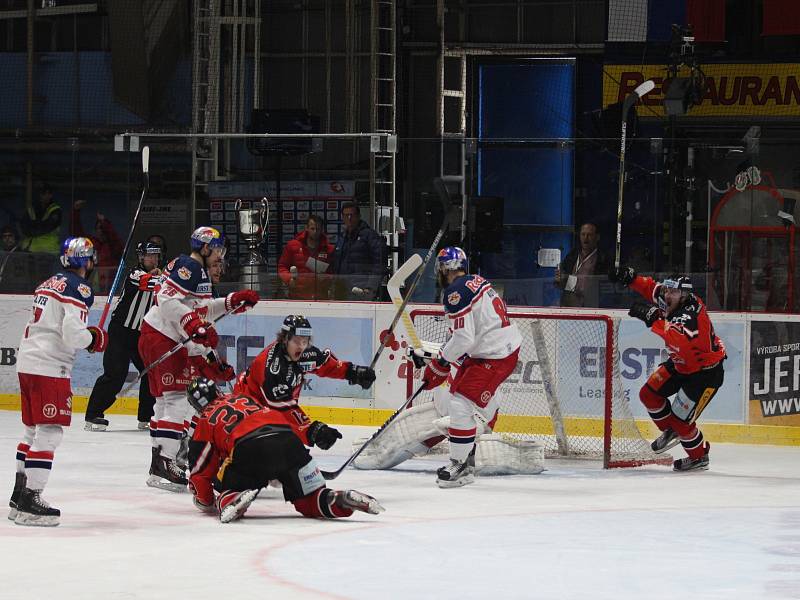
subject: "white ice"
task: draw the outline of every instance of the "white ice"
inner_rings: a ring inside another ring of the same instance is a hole
[[[189,496],[145,487],[150,454],[148,434],[136,431],[134,417],[112,415],[110,432],[84,432],[82,415],[75,415],[75,425],[67,431],[44,497],[63,511],[59,528],[25,528],[3,518],[0,527],[0,599],[125,599],[376,598],[675,599],[707,600],[800,598],[800,448],[713,444],[710,471],[678,475],[663,467],[603,471],[597,463],[552,461],[542,475],[484,478],[465,488],[441,490],[434,485],[435,469],[444,460],[416,460],[390,472],[345,471],[330,487],[358,489],[376,496],[388,510],[377,517],[358,513],[351,518],[332,521],[303,519],[282,498],[280,491],[270,488],[256,500],[243,520],[226,525],[196,511]],[[22,429],[18,413],[0,411],[0,452],[8,495],[13,482],[15,448]],[[330,452],[315,452],[322,468],[336,469],[349,453],[351,439],[371,432],[353,426]]]

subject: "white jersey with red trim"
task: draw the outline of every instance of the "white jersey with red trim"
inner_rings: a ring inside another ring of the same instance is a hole
[[[498,359],[507,357],[520,347],[521,336],[516,325],[509,319],[505,303],[493,289],[488,281],[477,275],[463,275],[454,280],[443,293],[443,303],[451,335],[441,350],[442,358],[453,363],[465,355],[475,358]]]
[[[58,378],[69,378],[77,350],[88,347],[92,341],[92,336],[87,327],[88,314],[94,299],[93,291],[88,281],[71,270],[57,273],[39,285],[34,292],[31,317],[25,328],[20,344],[16,368],[18,372]]]
[[[181,325],[182,318],[194,310],[203,320],[211,321],[225,312],[225,298],[213,298],[211,281],[206,271],[198,261],[186,255],[180,255],[166,266],[160,284],[156,287],[154,303],[144,318],[144,322],[171,339],[178,342],[186,338],[186,333]]]

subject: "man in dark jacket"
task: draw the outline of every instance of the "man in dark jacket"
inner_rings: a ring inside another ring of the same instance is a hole
[[[342,206],[342,216],[345,230],[338,241],[335,251],[334,272],[336,276],[334,288],[334,299],[371,301],[376,299],[385,270],[384,257],[384,239],[365,222],[361,220],[358,205],[353,202],[345,202]]]
[[[598,249],[599,235],[596,224],[586,222],[581,226],[579,236],[579,246],[570,251],[556,270],[554,282],[562,290],[561,306],[568,307],[599,307],[599,286],[600,276],[606,277],[610,264],[608,257]]]

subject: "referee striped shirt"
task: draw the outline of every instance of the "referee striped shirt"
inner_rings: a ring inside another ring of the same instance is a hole
[[[111,320],[129,329],[139,330],[143,318],[153,303],[153,292],[160,279],[160,275],[153,275],[137,268],[132,270],[126,280],[123,292],[114,309]]]

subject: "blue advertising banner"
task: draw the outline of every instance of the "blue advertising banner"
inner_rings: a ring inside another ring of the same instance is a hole
[[[217,349],[224,360],[233,365],[237,374],[245,370],[260,351],[273,341],[283,321],[283,316],[245,314],[241,316],[230,316],[219,322],[217,328],[220,335],[220,342]],[[323,349],[329,347],[339,359],[363,365],[369,363],[372,357],[373,320],[368,318],[348,317],[316,317],[311,318],[314,333],[313,344]],[[372,398],[373,390],[363,390],[358,386],[351,386],[345,381],[312,376],[307,377],[302,394],[306,396],[327,396],[368,399]],[[91,389],[102,370],[102,356],[79,351],[72,374],[73,389]],[[97,323],[102,310],[91,310],[89,323]],[[131,363],[128,381],[132,380],[138,375]],[[138,387],[128,393],[133,396],[138,395]]]

